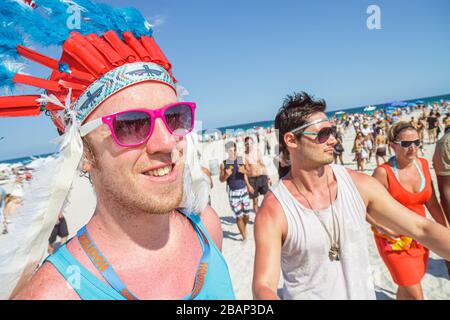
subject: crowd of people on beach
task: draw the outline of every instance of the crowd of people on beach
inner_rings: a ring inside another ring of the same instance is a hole
[[[0,221],[2,230],[1,234],[8,234],[8,226],[10,217],[14,215],[18,210],[21,205],[22,201],[24,195],[23,184],[26,180],[25,176],[22,175],[16,172],[14,185],[12,190],[9,194],[0,186]]]
[[[23,172],[19,172],[19,170],[13,170],[15,180],[10,193],[7,193],[4,188],[0,186],[0,221],[1,235],[6,235],[10,232],[8,226],[13,218],[18,214],[23,201],[25,189],[26,188],[25,184],[32,180],[32,174],[28,169]],[[63,210],[61,210],[52,232],[49,238],[48,251],[49,254],[53,253],[55,249],[61,244],[65,243],[69,235],[67,223],[65,219]],[[57,241],[59,236],[59,241]]]
[[[420,144],[419,149],[423,157],[425,144],[435,144],[439,138],[441,134],[445,134],[450,127],[450,114],[448,110],[448,102],[442,101],[427,105],[420,104],[412,108],[399,108],[393,112],[388,114],[382,109],[371,114],[366,113],[358,114],[343,114],[339,118],[335,115],[333,119],[338,130],[336,138],[337,142],[335,149],[335,162],[344,165],[342,157],[344,151],[343,146],[343,135],[353,128],[355,136],[351,153],[355,155],[353,160],[357,165],[357,171],[364,171],[366,165],[371,163],[374,157],[377,166],[387,161],[387,156],[392,156],[392,149],[388,141],[388,133],[392,125],[396,123],[399,116],[410,114],[413,111],[420,111],[420,116],[416,119],[412,115],[409,122],[417,131],[420,138]],[[427,132],[427,140],[425,140],[425,132]]]

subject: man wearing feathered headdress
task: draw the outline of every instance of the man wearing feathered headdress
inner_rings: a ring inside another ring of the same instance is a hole
[[[48,192],[35,192],[32,186],[27,190],[17,223],[22,226],[15,238],[20,244],[14,244],[12,240],[0,243],[0,280],[5,286],[1,295],[24,299],[233,299],[234,295],[227,265],[221,254],[222,231],[217,214],[207,205],[208,183],[194,160],[196,153],[193,132],[196,103],[182,101],[170,63],[155,42],[148,24],[135,9],[116,9],[86,0],[35,0],[32,7],[18,0],[2,1],[0,16],[3,28],[0,32],[2,56],[11,60],[18,58],[17,54],[52,69],[50,79],[41,79],[11,70],[11,65],[0,66],[2,83],[10,86],[19,83],[42,88],[46,92],[39,95],[0,97],[0,116],[36,115],[47,110],[62,136],[60,156],[35,174],[33,185],[46,183],[50,185]],[[65,201],[78,168],[89,176],[98,199],[93,218],[71,239],[45,261],[29,280],[41,259],[55,220]],[[40,45],[62,44],[62,55],[59,61],[45,56],[23,45],[23,38]],[[74,33],[66,29],[67,9],[69,5],[78,7],[82,14],[81,29]],[[51,179],[46,176],[49,169],[55,172]],[[41,25],[42,20],[50,26]]]

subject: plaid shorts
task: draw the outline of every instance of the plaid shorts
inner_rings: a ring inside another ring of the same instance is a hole
[[[244,215],[248,215],[252,211],[251,204],[249,196],[249,194],[246,188],[242,188],[244,189],[234,190],[229,190],[229,202],[232,209],[232,210],[236,216],[236,217],[240,217]]]

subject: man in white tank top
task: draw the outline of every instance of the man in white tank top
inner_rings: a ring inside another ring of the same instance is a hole
[[[253,284],[254,297],[258,299],[278,299],[277,290],[281,269],[284,281],[283,299],[375,299],[375,291],[369,262],[365,221],[376,222],[401,234],[412,237],[447,260],[450,256],[450,234],[449,230],[410,211],[394,200],[380,183],[370,176],[333,164],[333,150],[336,143],[335,129],[325,115],[326,104],[323,100],[315,101],[306,93],[289,95],[275,118],[275,127],[279,130],[280,146],[284,154],[288,154],[291,164],[291,173],[285,176],[266,196],[255,220],[255,233],[256,249]]]

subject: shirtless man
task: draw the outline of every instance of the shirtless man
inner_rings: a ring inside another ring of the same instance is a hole
[[[268,192],[271,181],[268,175],[267,169],[263,161],[263,157],[262,155],[254,144],[253,138],[248,135],[245,139],[245,147],[244,166],[249,182],[255,192],[249,194],[250,198],[253,202],[253,209],[256,214],[258,210],[258,195],[264,195]]]

